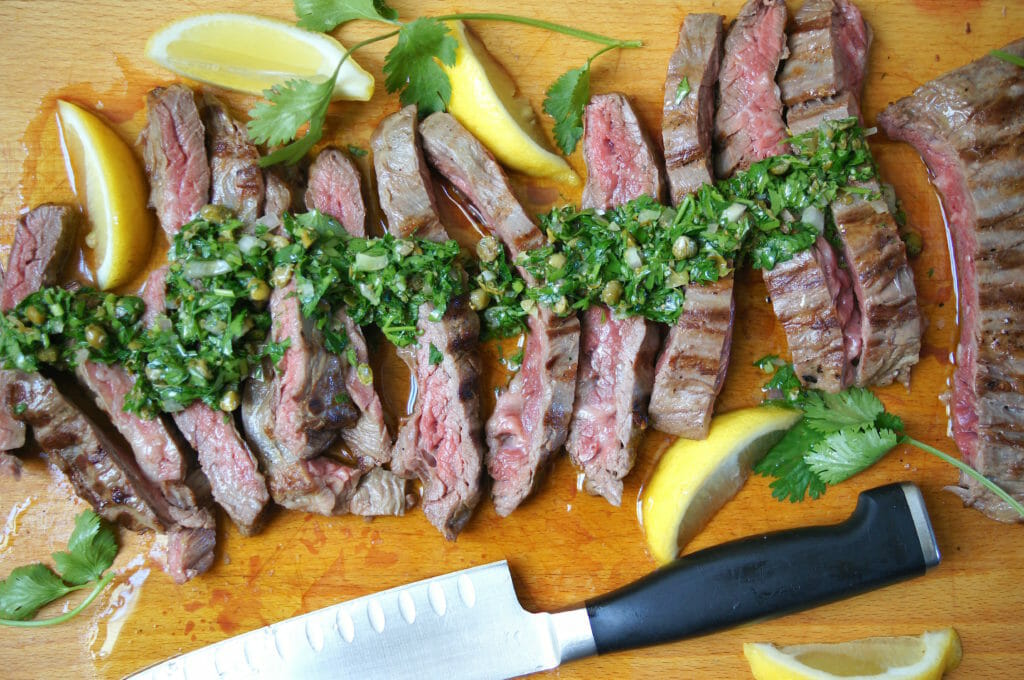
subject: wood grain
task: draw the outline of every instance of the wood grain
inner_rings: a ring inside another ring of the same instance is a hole
[[[222,517],[216,565],[209,574],[178,587],[147,560],[154,539],[123,533],[119,584],[85,615],[62,627],[29,632],[0,628],[0,675],[7,677],[118,677],[172,655],[296,614],[443,572],[508,558],[525,607],[536,610],[568,606],[636,579],[654,568],[644,549],[632,502],[668,437],[650,432],[619,509],[577,491],[575,471],[566,459],[558,460],[538,494],[508,519],[499,519],[486,502],[456,543],[446,543],[416,510],[402,519],[327,518],[277,511],[262,535],[243,539]],[[555,672],[559,677],[716,678],[747,677],[742,641],[793,643],[912,633],[953,625],[962,635],[966,658],[952,678],[1014,678],[1023,669],[1024,530],[989,521],[941,489],[957,479],[953,469],[914,450],[900,449],[866,473],[830,491],[821,501],[782,505],[771,498],[765,480],[754,478],[689,547],[689,551],[758,532],[840,521],[852,510],[858,491],[894,480],[913,480],[923,488],[944,557],[942,565],[923,578],[819,609],[687,642],[574,663]],[[0,259],[5,261],[18,212],[41,201],[74,199],[65,175],[55,121],[55,100],[62,96],[104,113],[127,139],[135,139],[143,119],[143,96],[147,90],[174,78],[143,59],[144,42],[155,29],[178,16],[205,11],[247,11],[292,20],[287,0],[230,0],[216,3],[95,0],[91,3],[7,0],[0,4],[0,85]],[[1020,2],[864,0],[859,3],[875,32],[864,106],[869,122],[885,105],[931,78],[1024,34],[1024,6]],[[872,143],[886,180],[894,183],[912,221],[925,237],[925,250],[913,263],[921,304],[929,321],[921,363],[913,371],[911,391],[894,386],[879,392],[891,410],[903,416],[911,435],[952,452],[941,394],[947,389],[956,337],[956,304],[942,215],[923,166],[911,149],[878,137]],[[716,11],[734,17],[740,0],[653,2],[503,0],[483,4],[395,1],[403,16],[473,9],[511,12],[571,23],[582,28],[646,41],[643,49],[605,55],[594,65],[593,91],[621,90],[631,95],[645,124],[658,131],[665,68],[682,19],[689,11]],[[0,538],[0,575],[62,547],[79,506],[68,485],[39,458],[30,458],[21,481],[0,480],[0,519],[9,518]],[[738,310],[732,363],[719,411],[756,404],[763,376],[750,363],[762,354],[785,351],[785,339],[771,313],[759,275],[738,276]],[[519,26],[476,24],[478,32],[538,109],[546,86],[565,69],[581,64],[591,46]],[[334,143],[366,146],[374,124],[398,105],[378,81],[378,93],[369,104],[335,104],[330,113],[328,139]],[[391,412],[403,414],[407,374],[387,350],[380,359]],[[575,193],[550,187],[527,191],[536,207],[550,200],[575,200]],[[379,76],[386,46],[381,43],[359,54],[360,64]],[[341,29],[339,37],[349,44],[376,32],[370,24]],[[491,384],[500,384],[495,346],[486,349]],[[253,99],[233,96],[228,100],[241,113]],[[163,259],[163,242],[154,249],[153,262]],[[426,678],[443,674],[443,669],[424,669]],[[582,173],[579,153],[570,160]]]

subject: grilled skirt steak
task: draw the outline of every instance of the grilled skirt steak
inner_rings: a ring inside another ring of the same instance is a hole
[[[609,308],[600,304],[582,314],[578,378],[572,419],[566,446],[572,461],[583,470],[587,492],[602,496],[615,506],[621,504],[622,480],[632,468],[647,420],[647,407],[653,383],[654,357],[660,340],[658,326],[641,317],[615,318]],[[663,185],[659,161],[646,134],[627,99],[618,93],[594,96],[585,109],[583,151],[588,173],[582,199],[582,207],[605,209],[645,195],[660,199]]]
[[[1024,502],[1024,311],[1024,114],[1024,70],[991,56],[987,56],[927,83],[886,109],[877,119],[890,137],[909,142],[919,151],[931,171],[934,182],[942,196],[952,238],[959,286],[960,333],[953,387],[952,414],[953,434],[964,461]],[[954,489],[966,503],[1001,521],[1021,521],[1014,510],[964,475]],[[1017,40],[1002,49],[1018,56],[1024,56],[1024,40]]]
[[[211,95],[205,94],[202,113],[207,135],[207,152],[210,164],[211,202],[229,208],[245,223],[251,223],[263,214],[265,187],[263,172],[259,165],[259,152],[250,141],[246,129],[229,115],[223,104]]]
[[[22,218],[15,232],[7,272],[0,284],[0,311],[8,312],[32,292],[57,283],[58,276],[75,244],[79,218],[79,213],[68,206],[44,204],[31,211]],[[0,396],[0,451],[16,450],[25,444],[26,430],[24,422],[14,418],[10,408],[14,406],[5,404]],[[15,378],[15,372],[0,369],[0,392],[5,391],[4,386]],[[6,468],[13,471],[19,469],[16,459],[4,457]]]
[[[714,181],[712,161],[712,137],[716,89],[722,53],[723,17],[717,14],[688,14],[680,28],[678,42],[669,62],[665,85],[663,109],[662,136],[669,189],[673,205],[678,205],[685,196]]]
[[[209,200],[211,178],[205,143],[205,130],[195,103],[193,92],[187,86],[176,84],[165,88],[156,88],[147,95],[147,123],[142,135],[145,164],[151,187],[150,204],[156,211],[161,226],[171,239]]]
[[[366,236],[366,213],[361,191],[361,177],[353,162],[340,150],[330,147],[322,150],[309,169],[308,186],[305,197],[307,207],[335,218],[352,236]]]
[[[484,452],[480,407],[480,361],[478,353],[479,319],[463,297],[451,301],[440,321],[431,321],[432,305],[424,304],[419,311],[417,324],[422,332],[411,362],[417,388],[413,411],[399,429],[392,459],[391,469],[401,475],[418,477],[423,485],[423,509],[431,523],[452,540],[463,527],[479,501]],[[409,106],[383,119],[371,138],[379,197],[391,234],[401,237],[416,236],[439,241],[447,236],[436,210],[433,185],[419,144],[416,108]],[[441,363],[430,363],[431,346],[442,352]]]
[[[492,493],[498,513],[504,516],[513,511],[532,491],[544,465],[565,442],[575,394],[580,326],[575,316],[559,318],[545,308],[527,319],[530,332],[526,341],[521,369],[513,378],[507,390],[499,396],[493,413],[485,427],[487,445],[486,466],[494,482]],[[420,130],[426,155],[431,164],[467,198],[488,229],[497,235],[514,258],[518,253],[545,244],[545,238],[515,197],[504,173],[492,155],[448,113],[434,113],[421,123]],[[533,281],[527,272],[522,272],[528,283]]]
[[[782,107],[775,77],[780,61],[787,56],[785,30],[787,11],[784,0],[748,0],[731,26],[724,43],[724,55],[719,73],[719,99],[714,121],[715,173],[718,178],[725,178],[759,160],[785,152],[786,129],[782,119]]]

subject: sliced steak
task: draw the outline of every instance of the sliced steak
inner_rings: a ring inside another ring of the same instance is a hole
[[[389,515],[402,516],[410,503],[405,491],[406,481],[390,471],[380,468],[374,468],[362,477],[351,499],[349,509],[352,514],[371,517]]]
[[[953,435],[965,461],[1018,499],[1024,500],[1024,256],[1024,70],[989,55],[927,83],[886,109],[877,119],[890,137],[909,142],[921,153],[942,196],[952,238],[959,287],[960,333],[953,387],[952,416]],[[1021,521],[1013,509],[965,475],[956,489],[966,503],[1001,521]],[[1004,46],[1003,50],[1024,58],[1024,39]]]
[[[492,493],[499,514],[506,515],[516,508],[532,491],[546,462],[565,443],[575,395],[580,327],[576,316],[559,318],[545,308],[527,319],[530,332],[526,341],[521,369],[513,378],[508,389],[498,397],[494,412],[486,424],[487,468],[494,481]],[[514,257],[520,252],[543,245],[546,239],[517,201],[504,173],[492,155],[448,113],[434,113],[421,123],[420,128],[427,159],[470,202],[487,228],[499,237]],[[522,272],[528,282],[533,282],[528,273]]]
[[[343,310],[337,310],[338,321],[345,327],[350,347],[356,355],[357,363],[353,366],[345,362],[346,378],[345,382],[349,395],[361,414],[355,426],[342,432],[342,436],[353,457],[367,465],[388,463],[391,456],[392,439],[385,423],[382,404],[372,381],[366,384],[360,376],[359,365],[369,366],[369,356],[365,339],[361,328],[351,320]],[[334,218],[353,236],[366,236],[365,209],[361,193],[361,178],[358,170],[349,158],[337,149],[329,148],[321,152],[309,170],[309,187],[306,193],[306,205]]]
[[[151,189],[150,204],[156,211],[161,226],[171,239],[210,199],[210,172],[205,143],[205,130],[195,103],[193,92],[187,86],[176,84],[168,87],[154,89],[147,96],[147,124],[142,134],[144,159]]]
[[[733,292],[735,279],[730,275],[715,282],[687,287],[682,313],[670,329],[655,364],[655,373],[649,408],[650,423],[654,428],[676,436],[703,440],[708,434],[715,401],[723,385],[729,362],[735,307]]]
[[[780,62],[787,55],[785,30],[787,11],[784,0],[748,0],[731,26],[724,43],[724,55],[719,75],[719,98],[714,121],[715,173],[718,178],[725,178],[759,160],[785,152],[786,129],[782,119],[782,106],[775,78]]]
[[[852,194],[832,203],[831,209],[857,305],[857,312],[844,318],[844,344],[848,362],[855,366],[852,381],[861,386],[885,385],[897,380],[909,385],[910,367],[917,363],[923,329],[913,279],[896,222],[883,203]],[[857,8],[847,0],[808,0],[796,14],[789,40],[790,55],[779,76],[783,102],[790,108],[786,116],[793,133],[815,128],[827,119],[859,116],[859,95],[866,71],[871,32]],[[873,182],[863,188],[878,192],[880,187]]]
[[[817,127],[822,120],[860,117],[859,96],[866,72],[868,52],[872,38],[871,31],[854,4],[848,0],[807,0],[794,15],[788,42],[790,55],[783,66],[778,79],[783,103],[788,107],[787,124],[794,135]]]
[[[665,84],[662,131],[666,170],[672,203],[677,206],[685,196],[714,181],[712,158],[712,137],[716,89],[722,56],[723,18],[717,14],[688,14],[680,28],[677,46],[670,59]],[[682,96],[681,86],[689,92]]]
[[[245,128],[231,117],[222,103],[208,93],[204,98],[202,114],[207,134],[206,144],[210,165],[211,191],[211,203],[229,207],[243,222],[251,223],[263,214],[265,187],[263,172],[259,165],[259,152],[251,141]]]
[[[452,541],[466,524],[479,501],[483,456],[482,430],[479,412],[480,384],[480,361],[477,350],[480,321],[463,296],[451,301],[441,321],[435,323],[428,321],[429,305],[422,305],[417,326],[421,332],[416,354],[416,377],[418,393],[414,411],[400,430],[392,461],[392,470],[403,477],[416,477],[423,483],[422,502],[426,517]],[[431,364],[431,346],[442,353],[441,362]]]
[[[423,485],[423,508],[430,522],[452,540],[465,525],[479,501],[484,452],[480,406],[479,320],[464,296],[451,301],[440,321],[431,321],[433,306],[425,303],[419,311],[417,323],[421,334],[411,362],[417,389],[412,413],[403,423],[397,435],[390,469],[403,476],[417,477]],[[433,185],[418,140],[416,107],[409,106],[385,118],[374,132],[372,143],[379,196],[390,234],[400,237],[416,236],[441,242],[447,236],[436,210]],[[431,362],[431,347],[443,353],[440,363]]]
[[[252,453],[237,431],[234,421],[230,415],[213,409],[201,402],[196,402],[187,408],[172,415],[173,420],[189,445],[197,452],[200,466],[208,478],[214,500],[225,510],[244,535],[250,535],[259,530],[263,511],[269,500],[265,480]],[[145,322],[150,323],[165,311],[165,282],[167,271],[165,267],[153,271],[147,281],[142,295],[147,307]]]
[[[584,472],[586,491],[602,496],[615,506],[621,503],[623,478],[631,471],[647,420],[647,408],[653,383],[654,357],[660,340],[658,327],[642,317],[615,318],[608,307],[599,304],[582,314],[578,376],[573,414],[565,447],[574,463]],[[585,109],[583,152],[588,171],[581,207],[606,209],[645,195],[660,200],[663,186],[660,165],[646,134],[627,99],[618,93],[594,96]]]
[[[75,244],[80,213],[67,206],[46,204],[36,208],[21,218],[15,233],[6,274],[0,284],[0,312],[9,312],[28,295],[43,287],[56,284],[59,274]],[[25,444],[26,430],[24,422],[14,418],[10,410],[13,406],[0,400],[0,451],[16,450]],[[15,378],[15,372],[0,368],[0,393],[4,392],[3,386]],[[9,469],[16,469],[14,459],[6,459]]]
[[[419,141],[416,106],[410,105],[384,119],[370,137],[380,205],[388,221],[388,231],[396,237],[416,236],[435,241],[444,241],[447,235],[438,215],[434,189]]]
[[[310,167],[305,202],[308,208],[315,209],[336,219],[352,236],[366,236],[366,214],[361,192],[361,179],[359,171],[349,157],[338,149],[330,147],[322,150]]]

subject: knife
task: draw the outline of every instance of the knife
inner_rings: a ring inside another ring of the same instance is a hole
[[[152,666],[130,677],[142,679],[240,678],[356,678],[360,680],[441,677],[450,680],[512,677],[553,668],[574,659],[692,637],[746,622],[802,610],[919,575],[939,563],[940,555],[921,492],[909,482],[863,491],[852,515],[843,523],[752,536],[690,554],[620,589],[587,602],[585,606],[556,613],[529,613],[518,602],[507,562],[501,561],[440,576],[331,606],[234,637]]]

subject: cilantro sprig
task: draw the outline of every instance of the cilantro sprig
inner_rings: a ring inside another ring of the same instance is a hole
[[[0,625],[16,627],[44,627],[62,623],[73,618],[90,605],[115,576],[114,572],[105,573],[112,565],[118,550],[115,531],[91,510],[86,510],[75,518],[75,526],[68,543],[68,551],[52,553],[57,572],[41,563],[18,567],[0,584]],[[42,607],[75,591],[84,589],[95,584],[84,600],[76,607],[56,617],[38,620],[30,620]]]
[[[255,142],[273,145],[288,143],[260,160],[266,166],[281,162],[296,163],[321,139],[327,111],[341,65],[359,48],[398,36],[396,43],[386,56],[383,68],[386,90],[398,94],[403,105],[416,104],[422,116],[446,109],[451,96],[451,82],[441,65],[454,66],[457,41],[444,21],[463,20],[499,21],[535,27],[603,45],[602,49],[590,57],[583,67],[571,70],[558,79],[548,90],[543,109],[555,119],[555,136],[559,147],[566,155],[573,152],[582,133],[582,113],[589,96],[589,76],[591,63],[600,55],[612,49],[641,47],[640,40],[620,40],[547,21],[507,14],[469,12],[417,18],[407,22],[400,21],[397,12],[383,0],[293,0],[299,27],[326,33],[349,22],[359,20],[380,22],[396,28],[358,43],[346,51],[331,77],[321,83],[293,80],[265,91],[266,103],[259,104],[250,111],[249,133]],[[308,124],[305,135],[297,139],[300,130]]]
[[[868,389],[852,387],[835,394],[800,387],[791,365],[780,362],[777,357],[769,356],[754,363],[759,367],[774,374],[765,387],[767,402],[785,405],[801,410],[804,416],[767,454],[753,469],[758,475],[775,478],[770,487],[774,498],[798,502],[809,496],[816,499],[825,493],[827,486],[838,484],[872,466],[899,444],[907,444],[940,458],[977,481],[1024,516],[1024,506],[996,484],[966,464],[933,447],[905,434],[903,420],[887,411],[877,396]]]

